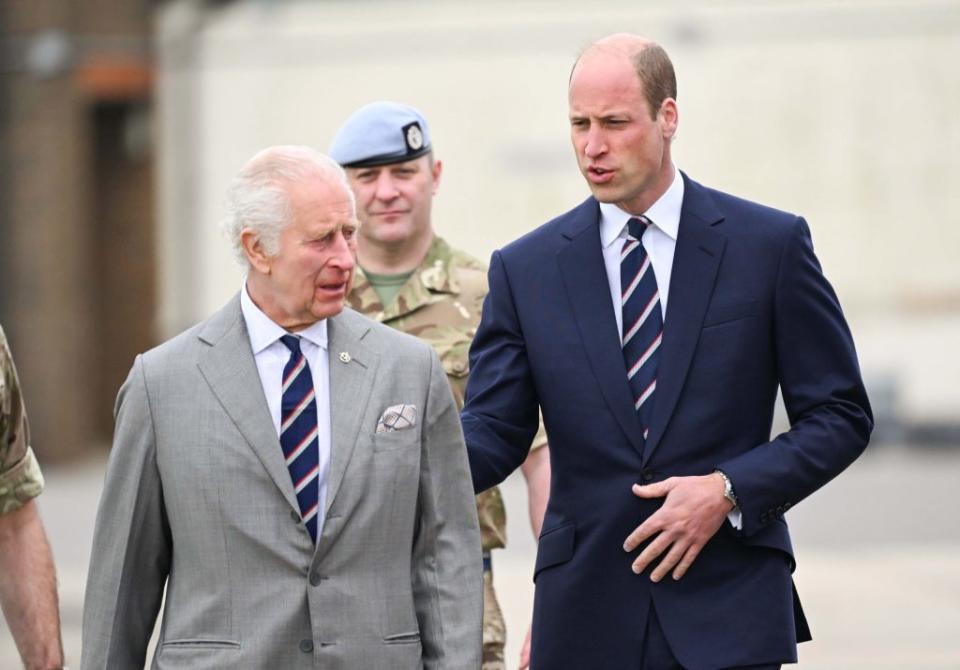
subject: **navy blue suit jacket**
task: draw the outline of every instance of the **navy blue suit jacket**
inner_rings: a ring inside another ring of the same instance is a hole
[[[649,435],[645,446],[628,384],[600,246],[598,205],[593,197],[493,254],[489,274],[490,289],[470,355],[471,370],[462,419],[476,491],[498,484],[524,461],[542,410],[551,450],[552,486],[536,558],[533,654],[534,670],[573,668],[637,669],[651,600],[675,656],[689,669],[703,669],[796,660],[796,643],[810,638],[791,577],[794,558],[784,512],[836,476],[864,450],[872,428],[872,417],[851,337],[835,293],[823,275],[804,219],[703,187],[685,176],[685,188]],[[629,568],[637,553],[621,549],[626,536],[662,504],[635,498],[630,485],[680,476],[708,474],[719,467],[732,479],[743,515],[742,532],[725,522],[682,579],[650,583],[648,570],[638,577]],[[791,424],[790,430],[771,439],[771,424],[779,384]]]

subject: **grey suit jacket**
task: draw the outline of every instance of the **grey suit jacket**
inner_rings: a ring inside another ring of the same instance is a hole
[[[265,400],[237,297],[206,322],[138,357],[118,397],[116,431],[98,514],[84,607],[82,664],[83,668],[141,668],[166,585],[166,603],[153,668],[336,668],[355,669],[442,668],[480,668],[482,603],[481,552],[473,494],[458,414],[441,365],[431,347],[346,309],[328,321],[332,449],[324,526],[316,549],[300,519],[293,488]],[[420,417],[413,428],[376,434],[378,420],[387,407],[401,403],[416,405]]]

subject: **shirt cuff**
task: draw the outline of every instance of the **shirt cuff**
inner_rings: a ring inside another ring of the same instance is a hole
[[[734,529],[738,530],[742,530],[742,513],[739,507],[735,507],[728,512],[727,517],[728,522],[732,525]]]

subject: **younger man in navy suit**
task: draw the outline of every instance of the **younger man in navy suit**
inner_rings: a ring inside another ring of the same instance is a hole
[[[462,419],[476,490],[496,485],[523,461],[537,426],[538,406],[551,439],[552,487],[537,554],[532,660],[535,670],[570,668],[661,669],[777,668],[796,659],[796,643],[811,638],[790,576],[795,564],[784,512],[844,470],[865,448],[873,425],[852,339],[838,301],[813,252],[808,226],[804,219],[701,186],[674,168],[670,148],[678,123],[675,75],[667,54],[658,45],[633,35],[612,35],[590,46],[577,61],[568,84],[571,135],[579,166],[594,196],[492,255],[489,291],[470,355],[471,372]],[[769,439],[778,385],[781,389],[792,428]]]

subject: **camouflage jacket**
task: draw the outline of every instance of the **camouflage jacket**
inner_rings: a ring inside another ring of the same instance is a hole
[[[38,465],[29,443],[29,430],[17,375],[4,332],[0,327],[0,514],[5,514],[19,508],[42,491],[43,479]]]
[[[388,306],[382,305],[377,293],[359,266],[356,271],[353,288],[347,299],[353,309],[397,329],[424,339],[434,347],[447,374],[458,408],[462,408],[469,369],[468,351],[480,319],[482,304],[488,290],[486,269],[481,262],[449,245],[436,235],[426,256]],[[477,496],[478,512],[484,551],[505,546],[506,538],[506,522],[504,505],[499,489],[493,488]],[[534,440],[533,449],[542,446],[547,442],[542,430]]]

